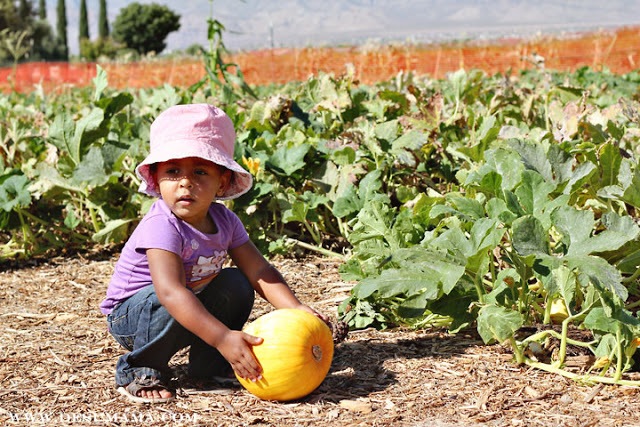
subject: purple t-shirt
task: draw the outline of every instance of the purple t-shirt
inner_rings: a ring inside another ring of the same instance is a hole
[[[186,222],[177,218],[162,199],[155,202],[136,228],[125,245],[117,263],[107,291],[106,297],[100,305],[101,312],[108,315],[117,304],[128,298],[142,288],[153,284],[146,254],[146,249],[161,249],[180,255],[184,263],[187,286],[197,293],[207,284],[196,287],[189,285],[207,277],[212,277],[221,270],[227,258],[227,251],[236,248],[249,241],[248,233],[238,217],[224,205],[219,203],[212,203],[209,213],[217,228],[217,233],[213,234],[202,233]]]

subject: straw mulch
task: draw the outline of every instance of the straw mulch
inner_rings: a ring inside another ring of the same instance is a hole
[[[113,369],[121,350],[107,332],[104,319],[98,309],[115,261],[115,256],[92,259],[78,257],[56,258],[48,262],[3,267],[0,276],[0,425],[94,425],[117,426],[131,425],[238,426],[460,426],[625,426],[640,425],[639,389],[629,387],[580,385],[558,376],[514,365],[508,349],[499,345],[485,346],[472,331],[451,336],[441,331],[369,330],[351,332],[346,341],[337,346],[332,368],[324,383],[312,394],[296,402],[282,403],[260,401],[240,387],[202,391],[188,389],[184,380],[177,376],[178,397],[174,402],[163,405],[132,405],[118,395],[113,386]],[[341,280],[334,261],[317,258],[274,260],[300,298],[320,310],[333,315],[352,285]],[[257,302],[253,318],[271,309],[264,302]],[[175,359],[176,372],[180,372],[185,354],[178,354]]]

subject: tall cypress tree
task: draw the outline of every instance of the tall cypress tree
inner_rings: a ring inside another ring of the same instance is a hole
[[[38,12],[40,20],[46,20],[47,16],[46,5],[46,0],[39,0]]]
[[[67,30],[67,26],[66,7],[65,0],[58,0],[57,7],[57,38],[60,51],[60,54],[63,59],[68,59],[68,55],[69,51],[68,46]]]
[[[99,24],[98,22],[99,30],[98,28],[99,34],[99,38],[104,39],[109,36],[109,28],[107,10],[106,0],[100,0],[99,7]]]
[[[18,9],[18,13],[22,21],[27,22],[31,19],[32,11],[31,4],[25,0],[20,0]]]
[[[79,39],[80,43],[83,39],[90,40],[89,27],[86,0],[81,0],[80,4],[79,25]]]

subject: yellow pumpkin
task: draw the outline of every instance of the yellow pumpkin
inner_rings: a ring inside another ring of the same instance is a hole
[[[562,323],[565,319],[569,317],[569,314],[564,299],[560,298],[556,298],[551,302],[550,313],[550,318],[554,324],[558,324]]]
[[[251,393],[263,400],[288,401],[301,398],[309,394],[321,384],[330,369],[334,351],[333,337],[330,328],[320,319],[307,311],[296,309],[279,309],[268,313],[258,318],[246,326],[244,332],[264,339],[260,345],[253,346],[253,353],[263,369],[262,379],[255,382],[238,377],[241,384]]]

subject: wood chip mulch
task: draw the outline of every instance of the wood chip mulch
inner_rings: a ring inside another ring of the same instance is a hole
[[[124,400],[114,389],[113,372],[117,358],[123,351],[108,334],[104,317],[98,309],[116,260],[115,256],[93,259],[74,256],[50,259],[47,263],[7,267],[0,271],[0,425],[49,426],[116,426],[135,425],[158,426],[404,426],[429,427],[494,426],[593,426],[604,427],[640,426],[640,389],[620,386],[587,386],[550,374],[514,364],[509,350],[499,345],[485,346],[472,331],[451,336],[444,331],[374,330],[352,331],[344,342],[337,346],[331,371],[321,386],[309,396],[296,402],[282,403],[260,401],[240,387],[202,391],[189,389],[180,377],[176,378],[177,400],[165,405],[133,405]],[[303,301],[332,316],[353,285],[340,279],[337,261],[314,257],[302,259],[278,259],[273,261]],[[253,311],[254,318],[271,309],[260,300]],[[173,362],[178,373],[183,365],[184,354],[178,354]]]

